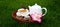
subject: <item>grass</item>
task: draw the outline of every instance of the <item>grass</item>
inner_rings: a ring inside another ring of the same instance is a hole
[[[0,27],[60,27],[60,11],[59,13],[60,9],[60,1],[58,0],[0,0]],[[46,7],[48,11],[47,13],[43,18],[43,22],[41,24],[33,23],[29,23],[28,25],[26,24],[21,24],[17,23],[14,19],[13,21],[11,14],[12,14],[12,11],[16,10],[22,7],[20,6],[23,5],[27,7],[30,5],[34,5],[36,3],[43,7]]]

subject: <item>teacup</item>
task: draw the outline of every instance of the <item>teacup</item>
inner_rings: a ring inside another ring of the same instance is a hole
[[[20,10],[19,8],[16,14],[18,16],[28,16],[29,14],[29,13],[28,9],[21,8]]]

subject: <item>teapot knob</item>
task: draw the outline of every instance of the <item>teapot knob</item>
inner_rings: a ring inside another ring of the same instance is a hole
[[[37,3],[34,4],[37,5]]]

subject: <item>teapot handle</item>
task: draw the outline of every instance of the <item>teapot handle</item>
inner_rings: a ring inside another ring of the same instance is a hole
[[[42,9],[46,10],[45,11],[45,12],[42,16],[46,15],[47,11],[47,9],[43,7]]]

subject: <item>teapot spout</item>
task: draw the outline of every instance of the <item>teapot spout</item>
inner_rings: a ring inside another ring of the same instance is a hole
[[[27,6],[30,7],[32,6]]]
[[[32,6],[28,6],[30,10],[31,7]]]

